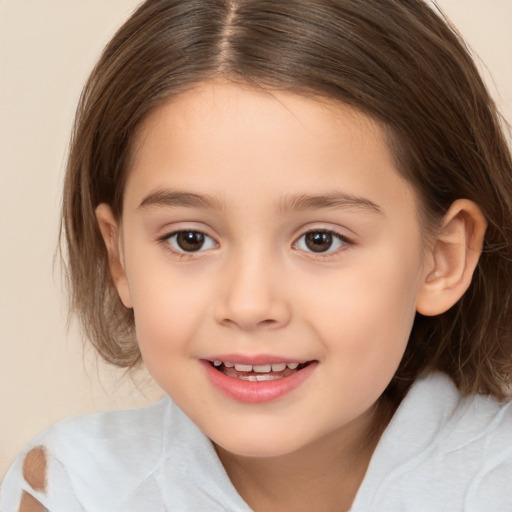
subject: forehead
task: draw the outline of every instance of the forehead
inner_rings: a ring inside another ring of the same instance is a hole
[[[227,146],[234,138],[268,143],[272,139],[282,145],[286,142],[297,141],[307,132],[311,139],[322,137],[327,130],[335,133],[347,126],[344,135],[356,136],[364,132],[385,145],[384,131],[376,121],[346,104],[318,96],[305,96],[290,92],[279,91],[220,81],[198,83],[191,89],[172,98],[165,104],[151,113],[138,130],[134,142],[135,156],[150,138],[157,142],[157,138],[166,131],[166,135],[182,136],[192,130],[196,138],[206,137],[214,144],[220,145],[223,141]]]
[[[135,137],[133,154],[127,182],[127,194],[172,186],[207,193],[227,202],[233,192],[248,196],[259,191],[267,199],[282,203],[282,194],[304,194],[314,188],[320,193],[326,193],[334,188],[348,195],[380,196],[378,200],[391,203],[413,195],[409,185],[398,173],[382,127],[373,119],[343,104],[321,98],[308,98],[293,93],[263,90],[227,83],[212,82],[202,84],[174,98],[151,114],[142,125]]]

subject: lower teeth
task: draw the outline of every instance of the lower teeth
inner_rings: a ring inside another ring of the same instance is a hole
[[[282,378],[282,375],[268,374],[264,374],[260,375],[256,375],[238,376],[236,377],[242,380],[251,381],[265,381],[274,380]]]
[[[223,364],[213,364],[214,368],[218,371],[229,377],[236,378],[242,380],[255,382],[262,381],[268,381],[281,379],[289,376],[306,367],[310,362],[298,364],[296,368],[290,368],[288,367],[281,371],[274,371],[266,373],[250,372],[237,371],[233,366],[226,366]]]

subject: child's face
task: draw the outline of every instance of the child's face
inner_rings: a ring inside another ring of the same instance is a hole
[[[414,319],[418,294],[425,277],[425,253],[415,194],[397,172],[379,125],[344,106],[323,103],[286,93],[272,94],[219,83],[205,84],[181,96],[152,115],[138,134],[132,166],[126,184],[120,243],[125,274],[117,283],[125,305],[134,308],[138,340],[145,364],[161,386],[212,440],[234,454],[269,456],[293,452],[330,434],[342,437],[369,424],[373,405],[390,381],[402,357]],[[264,373],[246,373],[213,366],[214,361],[259,365]],[[310,363],[303,369],[266,373],[266,364]],[[254,383],[239,377],[250,376],[268,379]]]

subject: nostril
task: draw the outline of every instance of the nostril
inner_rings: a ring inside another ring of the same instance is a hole
[[[218,298],[214,308],[215,321],[226,327],[235,328],[250,331],[257,329],[273,329],[287,325],[291,317],[291,309],[287,298],[274,285],[266,284],[266,278],[260,275],[257,279],[252,277],[250,282],[242,280],[225,289]]]
[[[273,319],[268,319],[260,321],[258,325],[265,326],[270,326],[277,323],[277,321]]]

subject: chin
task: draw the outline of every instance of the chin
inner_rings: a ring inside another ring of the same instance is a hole
[[[245,457],[263,458],[284,456],[295,452],[309,443],[291,437],[289,431],[278,435],[269,435],[269,431],[264,434],[257,434],[253,431],[252,433],[247,433],[247,436],[234,436],[230,435],[229,438],[221,439],[211,438],[215,445],[236,456]]]

